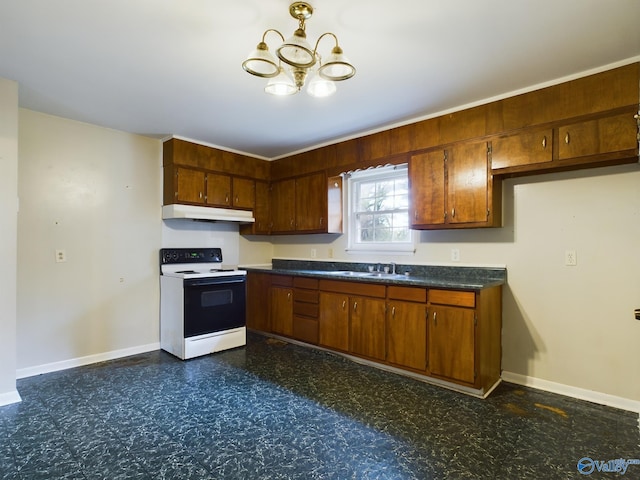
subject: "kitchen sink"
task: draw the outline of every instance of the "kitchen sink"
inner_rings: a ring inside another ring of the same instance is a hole
[[[364,278],[379,278],[400,279],[404,279],[408,277],[408,275],[394,273],[374,272],[348,271],[328,271],[323,273],[331,275],[340,276],[346,276]]]

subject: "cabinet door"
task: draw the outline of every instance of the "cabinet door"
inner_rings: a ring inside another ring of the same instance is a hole
[[[559,132],[559,147],[558,158],[562,160],[571,158],[636,149],[638,125],[632,114],[627,113],[560,127]]]
[[[432,305],[429,309],[428,349],[429,367],[431,374],[466,383],[473,384],[475,380],[475,310],[457,307],[439,306]]]
[[[445,223],[445,160],[443,151],[436,151],[412,156],[410,159],[408,172],[410,196],[410,202],[409,213],[411,225],[436,225]]]
[[[363,297],[350,297],[350,352],[379,360],[385,360],[385,301],[382,299],[375,299]]]
[[[527,165],[550,162],[552,161],[552,129],[542,129],[494,139],[491,143],[491,169],[498,169],[516,166]]]
[[[176,184],[177,185],[175,198],[178,203],[195,203],[204,204],[205,172],[183,168],[177,168],[175,174],[177,179]]]
[[[291,288],[276,286],[271,286],[271,322],[272,332],[288,336],[292,336],[293,332],[293,307],[292,290]]]
[[[295,229],[295,179],[273,182],[271,189],[271,214],[272,222],[271,229],[273,233],[293,232]]]
[[[207,192],[206,201],[208,205],[224,207],[228,207],[231,206],[231,176],[221,174],[207,173]]]
[[[320,292],[319,338],[319,344],[331,348],[344,351],[348,351],[349,345],[349,297],[345,295],[325,292]]]
[[[447,219],[448,223],[473,223],[486,222],[488,217],[488,168],[487,145],[484,141],[476,143],[467,143],[454,146],[447,150]]]
[[[426,367],[427,353],[427,335],[426,304],[394,301],[389,303],[387,310],[387,361],[396,365],[424,371]]]
[[[232,180],[232,203],[234,207],[242,209],[254,209],[255,205],[255,193],[256,183],[254,180],[234,177]]]
[[[248,272],[247,277],[247,327],[253,329],[267,332],[271,331],[269,319],[269,310],[268,306],[270,301],[270,274],[264,273]]]
[[[326,178],[323,173],[317,173],[296,179],[295,192],[295,215],[296,231],[326,231],[327,227],[327,187]]]
[[[256,184],[254,216],[255,217],[254,232],[256,234],[268,234],[270,231],[270,222],[271,218],[270,211],[270,188],[268,183],[266,182],[257,181]]]

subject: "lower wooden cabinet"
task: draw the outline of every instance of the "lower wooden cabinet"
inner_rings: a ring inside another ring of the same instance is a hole
[[[319,327],[319,344],[326,347],[346,352],[349,347],[349,297],[346,295],[321,291],[319,295],[320,304]]]
[[[292,277],[288,276],[273,276],[270,293],[271,332],[287,336],[292,336],[293,332],[293,298]]]
[[[424,372],[427,364],[427,324],[426,315],[427,307],[426,302],[427,290],[422,288],[388,286],[388,300],[386,320],[387,324],[387,361],[394,365]]]
[[[477,388],[489,389],[501,376],[501,287],[495,287],[476,291],[462,291],[433,289],[429,290],[428,317],[428,372],[432,376]]]
[[[386,307],[385,300],[381,299],[362,297],[350,297],[350,336],[349,351],[354,354],[359,355],[377,360],[385,360],[386,354],[386,332],[385,311]]]
[[[317,344],[319,335],[319,302],[318,281],[317,279],[301,277],[294,277],[293,282],[294,289],[293,292],[293,338],[312,344]]]
[[[428,343],[429,359],[429,369],[431,374],[466,383],[474,384],[476,378],[475,355],[475,313],[474,309],[436,305],[432,305],[428,312],[430,318]]]
[[[249,272],[248,283],[248,313],[258,317],[248,319],[247,326],[379,363],[464,386],[482,393],[487,391],[500,379],[501,370],[501,286],[472,291],[464,290],[429,289],[422,287],[374,284],[356,281],[329,280],[273,274],[270,283],[263,278],[269,274]],[[269,320],[263,318],[265,309],[269,314]],[[269,308],[264,307],[268,299]]]
[[[267,332],[271,332],[270,315],[269,307],[270,303],[270,288],[272,275],[268,273],[252,272],[248,272],[246,285],[247,285],[246,327],[252,329]]]

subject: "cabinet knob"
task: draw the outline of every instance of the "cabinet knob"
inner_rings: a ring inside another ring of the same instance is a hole
[[[354,305],[353,307],[354,313],[357,309],[357,302],[354,302]]]
[[[291,295],[290,291],[287,295],[287,299],[290,300],[291,299]]]
[[[455,208],[452,208],[452,212],[451,214],[452,218],[455,218]]]
[[[437,325],[437,313],[435,312],[434,311],[433,316],[434,324]]]
[[[547,138],[548,137],[544,136],[542,142],[542,147],[545,148],[546,148],[547,144]]]
[[[320,217],[319,222],[319,226],[322,227],[323,225],[323,217]]]
[[[225,197],[225,203],[228,203],[229,201],[229,194],[226,194]]]
[[[235,197],[235,200],[234,200],[236,204],[239,202],[239,197],[237,194]]]
[[[395,317],[395,307],[396,306],[392,307],[392,317]]]
[[[342,305],[343,310],[345,309],[346,305],[346,300],[343,300]]]
[[[568,144],[570,143],[570,135],[568,131],[565,136],[565,143]]]
[[[199,192],[199,198],[202,199],[203,197],[203,192]]]

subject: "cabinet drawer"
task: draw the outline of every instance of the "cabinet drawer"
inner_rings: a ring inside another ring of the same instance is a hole
[[[293,277],[286,275],[279,275],[275,274],[271,276],[271,285],[288,286],[292,286],[293,282]]]
[[[379,284],[369,284],[356,282],[346,281],[320,280],[319,287],[321,291],[335,292],[347,295],[353,295],[375,297],[384,298],[386,293],[386,286]]]
[[[389,299],[402,300],[415,302],[426,303],[427,297],[427,290],[423,288],[410,287],[388,286],[387,295]]]
[[[428,293],[429,303],[475,308],[475,293],[467,291],[455,291],[431,289]]]
[[[319,328],[318,320],[294,316],[293,321],[293,337],[302,341],[314,344],[318,344]]]
[[[306,290],[294,288],[294,298],[296,302],[310,303],[315,304],[319,303],[319,294],[318,290]]]
[[[293,286],[298,288],[311,289],[318,289],[318,285],[319,283],[318,279],[305,277],[293,277]]]
[[[301,315],[307,317],[318,318],[319,310],[319,304],[306,303],[294,301],[293,308],[293,313],[297,315]]]

